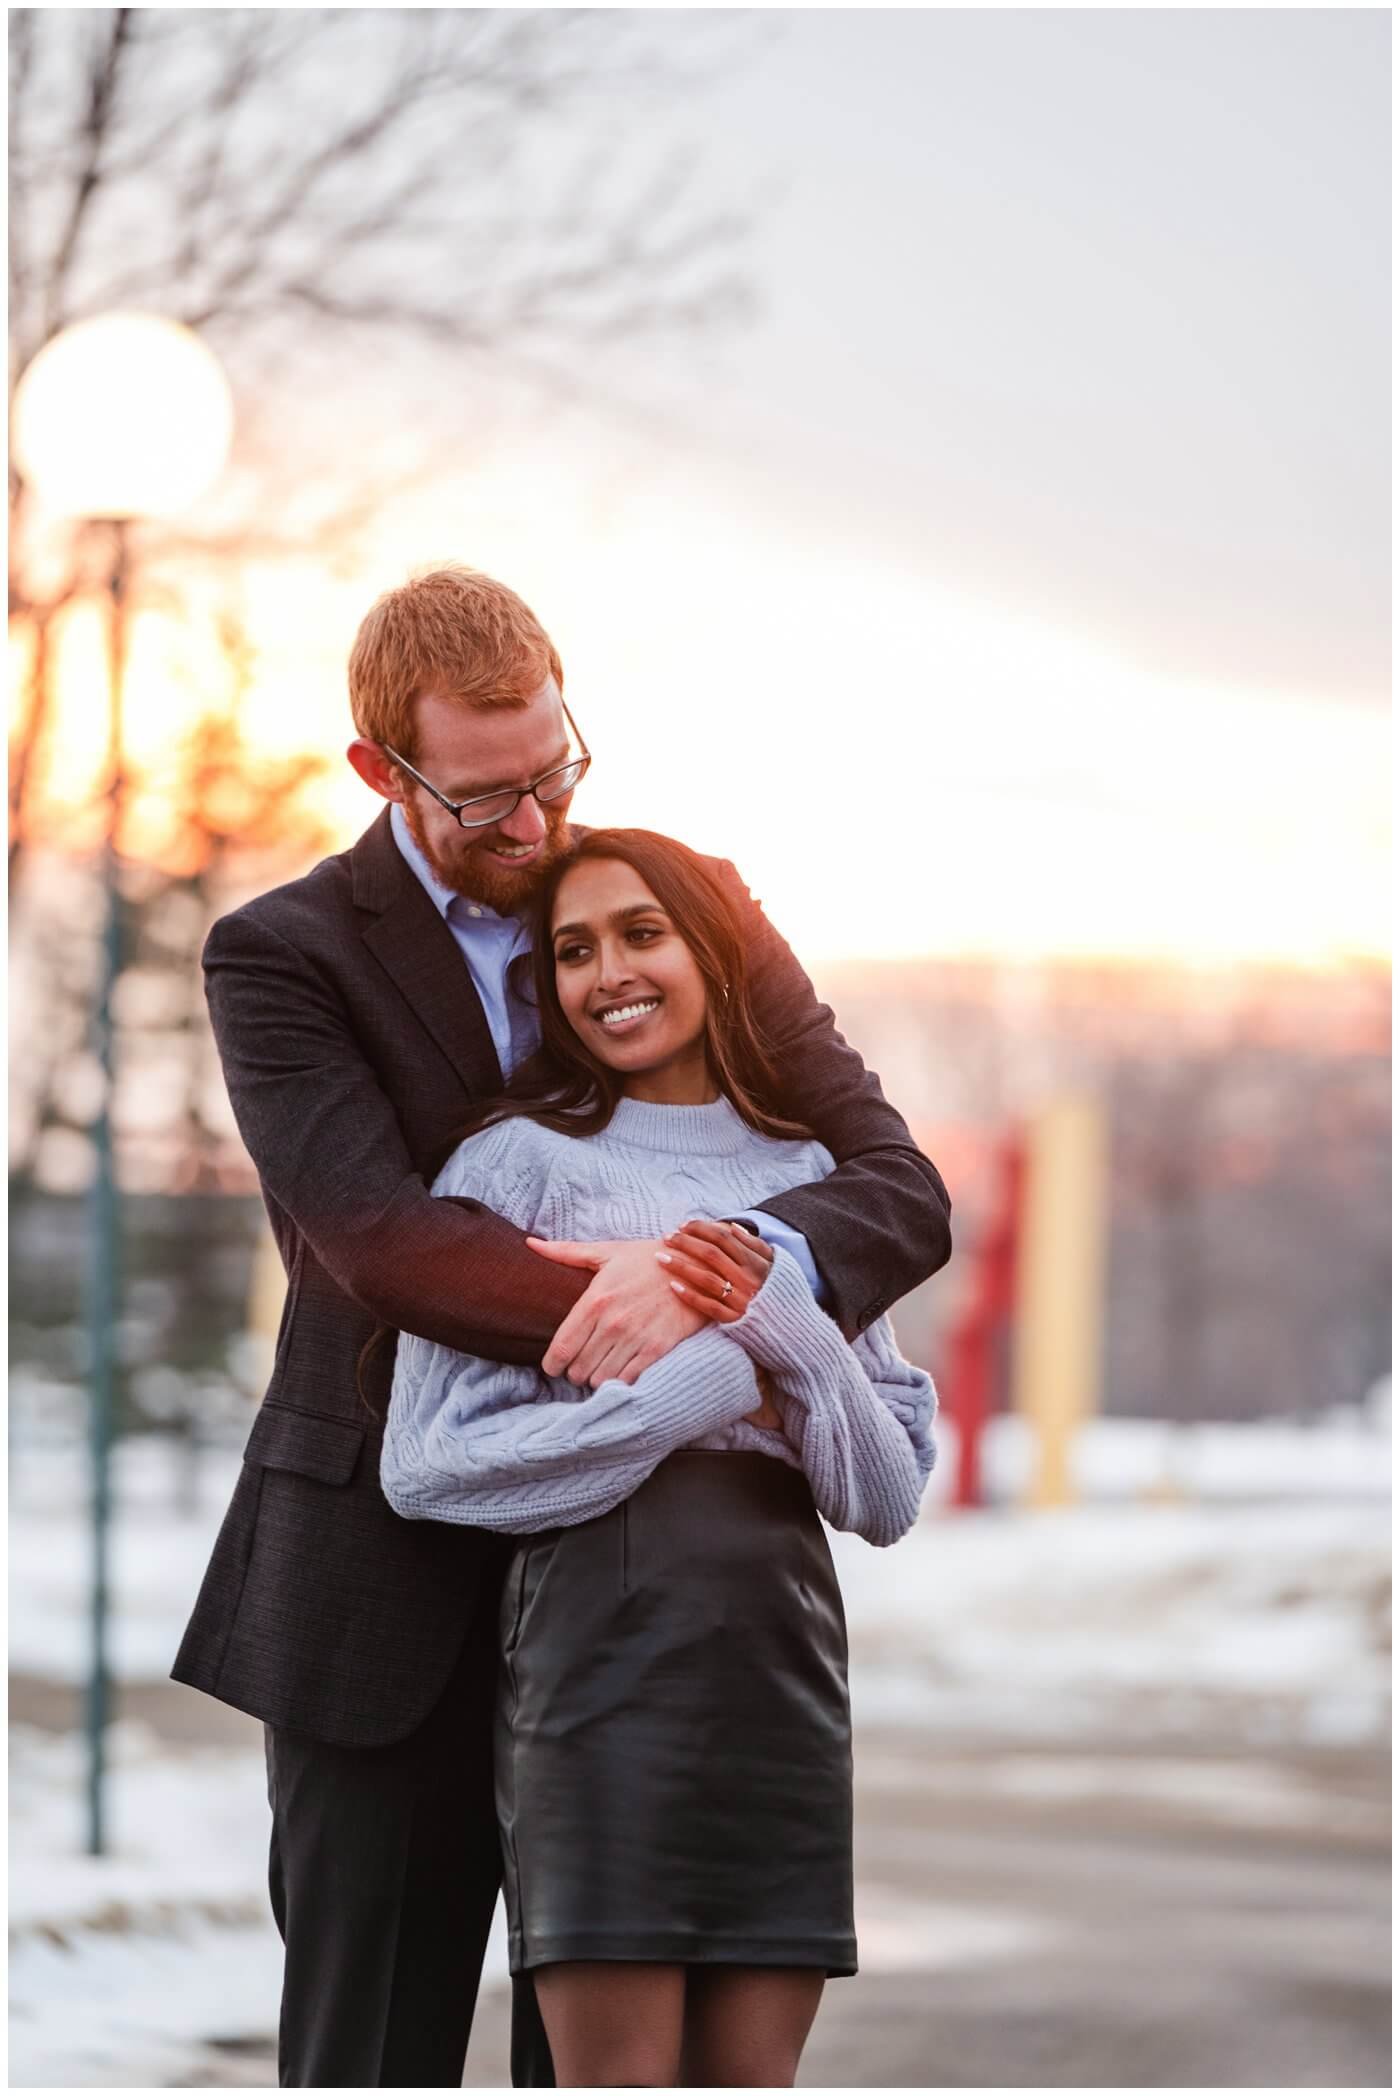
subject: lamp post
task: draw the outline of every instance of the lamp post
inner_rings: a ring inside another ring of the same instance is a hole
[[[112,541],[107,576],[108,736],[105,768],[102,867],[104,919],[93,1034],[102,1077],[101,1100],[92,1131],[94,1163],[90,1208],[86,1301],[92,1530],[91,1635],[86,1700],[88,1853],[105,1854],[105,1744],[109,1699],[108,1632],[111,1445],[116,1395],[120,1233],[111,1108],[114,1077],[112,999],[123,956],[118,847],[123,780],[123,708],[128,630],[129,538],[132,522],[177,513],[204,491],[221,471],[232,434],[232,402],[223,372],[212,354],[190,330],[160,316],[114,313],[74,324],[51,339],[23,373],[14,400],[14,460],[46,512],[106,525]]]

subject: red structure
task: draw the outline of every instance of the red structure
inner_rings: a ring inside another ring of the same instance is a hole
[[[957,1472],[949,1505],[974,1508],[982,1503],[980,1448],[982,1430],[993,1411],[1005,1408],[1015,1302],[1017,1237],[1025,1169],[1025,1141],[1018,1129],[997,1145],[994,1188],[986,1226],[972,1255],[971,1283],[966,1304],[949,1334],[944,1372],[940,1380],[940,1409],[957,1426],[959,1450]]]

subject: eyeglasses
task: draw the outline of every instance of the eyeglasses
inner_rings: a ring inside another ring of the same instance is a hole
[[[530,794],[543,806],[564,797],[576,787],[589,769],[591,757],[565,704],[562,711],[582,755],[552,770],[519,789],[506,789],[456,802],[448,799],[387,743],[380,745],[387,755],[428,792],[463,828],[486,827],[504,820],[514,813],[523,798]],[[477,812],[469,816],[463,812],[469,808]]]

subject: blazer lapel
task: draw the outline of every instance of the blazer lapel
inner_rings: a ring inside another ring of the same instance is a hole
[[[492,1036],[471,974],[451,932],[395,844],[387,810],[350,852],[354,904],[369,917],[363,932],[364,941],[448,1059],[473,1098],[487,1097],[503,1089],[504,1081]]]

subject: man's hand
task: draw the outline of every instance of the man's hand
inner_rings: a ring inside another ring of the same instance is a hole
[[[759,1367],[754,1370],[762,1402],[757,1409],[745,1416],[746,1423],[756,1427],[779,1433],[785,1432],[786,1423],[779,1401],[779,1387],[767,1370]]]
[[[612,1377],[629,1384],[707,1321],[696,1309],[687,1306],[673,1289],[665,1266],[658,1263],[659,1241],[548,1242],[531,1236],[526,1240],[532,1252],[568,1266],[594,1269],[595,1279],[559,1327],[542,1361],[543,1372],[595,1388]]]

